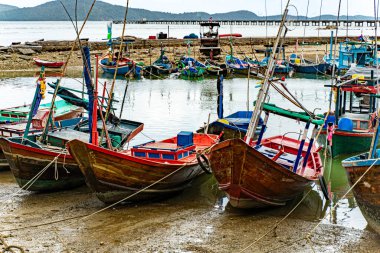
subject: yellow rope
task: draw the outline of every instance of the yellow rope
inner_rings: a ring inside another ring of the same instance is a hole
[[[26,252],[25,251],[22,247],[13,245],[8,245],[3,237],[3,236],[0,235],[0,245],[3,245],[4,247],[4,248],[1,252],[1,253],[12,252],[10,253],[14,253],[16,252],[12,249],[17,249],[22,253]]]

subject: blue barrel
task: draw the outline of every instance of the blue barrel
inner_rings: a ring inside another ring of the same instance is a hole
[[[352,131],[353,129],[353,121],[351,119],[347,118],[341,118],[338,123],[338,128],[339,130],[348,131]]]
[[[325,121],[325,123],[323,127],[324,129],[327,128],[328,123],[332,123],[335,124],[335,115],[331,115],[327,116],[327,117]]]

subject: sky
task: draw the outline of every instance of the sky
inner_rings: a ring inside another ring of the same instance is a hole
[[[178,13],[200,11],[211,13],[217,13],[240,10],[246,10],[251,11],[261,16],[265,16],[266,12],[268,15],[275,15],[281,13],[281,4],[283,8],[288,0],[190,0],[192,1],[184,0],[130,0],[130,7],[146,9],[154,11],[160,11]],[[306,15],[308,9],[308,16],[318,16],[320,12],[321,1],[322,1],[322,14],[330,14],[337,15],[338,11],[339,0],[295,0],[291,0],[291,4],[297,7],[295,8],[291,7],[288,14],[295,15],[297,8],[299,15]],[[347,12],[347,4],[349,15],[359,15],[374,16],[374,0],[342,0],[341,12],[344,16]],[[20,7],[32,7],[52,0],[0,0],[0,4],[5,4],[14,5]],[[127,0],[101,0],[111,4],[127,6],[126,5]],[[267,8],[267,12],[265,10],[265,1]],[[309,8],[307,8],[308,2],[309,1]]]

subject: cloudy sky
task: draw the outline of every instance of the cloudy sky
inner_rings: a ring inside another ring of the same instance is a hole
[[[267,10],[268,15],[279,14],[281,9],[281,5],[285,5],[287,0],[203,0],[193,0],[189,1],[179,0],[130,0],[130,6],[136,8],[140,8],[157,11],[163,11],[175,13],[191,12],[196,11],[203,11],[213,13],[225,12],[239,10],[248,10],[254,12],[259,15],[264,16],[265,14],[265,2],[267,2]],[[342,4],[341,11],[344,15],[347,11],[347,4],[349,15],[363,15],[372,16],[374,15],[373,0],[341,0]],[[19,7],[29,7],[38,5],[52,0],[0,0],[0,4],[6,4],[15,5]],[[322,13],[327,14],[337,14],[339,0],[322,0]],[[291,0],[291,4],[297,7],[298,12],[302,15],[306,15],[307,7],[307,0]],[[309,16],[318,16],[320,8],[321,0],[310,0],[309,12]],[[125,0],[101,0],[113,4],[125,6],[127,1]],[[295,14],[295,10],[291,9],[289,14]]]

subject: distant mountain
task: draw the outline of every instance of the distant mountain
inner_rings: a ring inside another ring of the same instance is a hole
[[[15,9],[18,9],[18,7],[9,5],[0,4],[0,12],[7,11]]]
[[[172,13],[145,10],[145,9],[130,8],[128,11],[128,20],[208,20],[211,16],[215,20],[263,20],[267,19],[272,20],[280,20],[282,16],[278,15],[265,17],[259,16],[252,12],[244,10],[231,12],[210,14],[205,12],[193,12],[176,14]],[[35,7],[22,8],[6,5],[0,5],[0,21],[65,21],[69,20],[59,0],[55,1],[51,1]],[[106,3],[101,1],[97,1],[88,20],[98,21],[107,20],[123,20],[125,11],[125,7]],[[83,21],[93,1],[94,0],[80,0],[78,3],[77,13],[78,19]],[[74,20],[75,18],[75,1],[71,0],[61,0]],[[359,16],[348,17],[352,20],[369,19],[373,19],[373,17]],[[323,15],[320,19],[327,20],[336,20],[336,17],[332,15]],[[304,19],[307,17],[289,17],[289,19]],[[308,18],[311,20],[318,20],[320,16]],[[341,20],[345,20],[347,17],[341,17]]]

